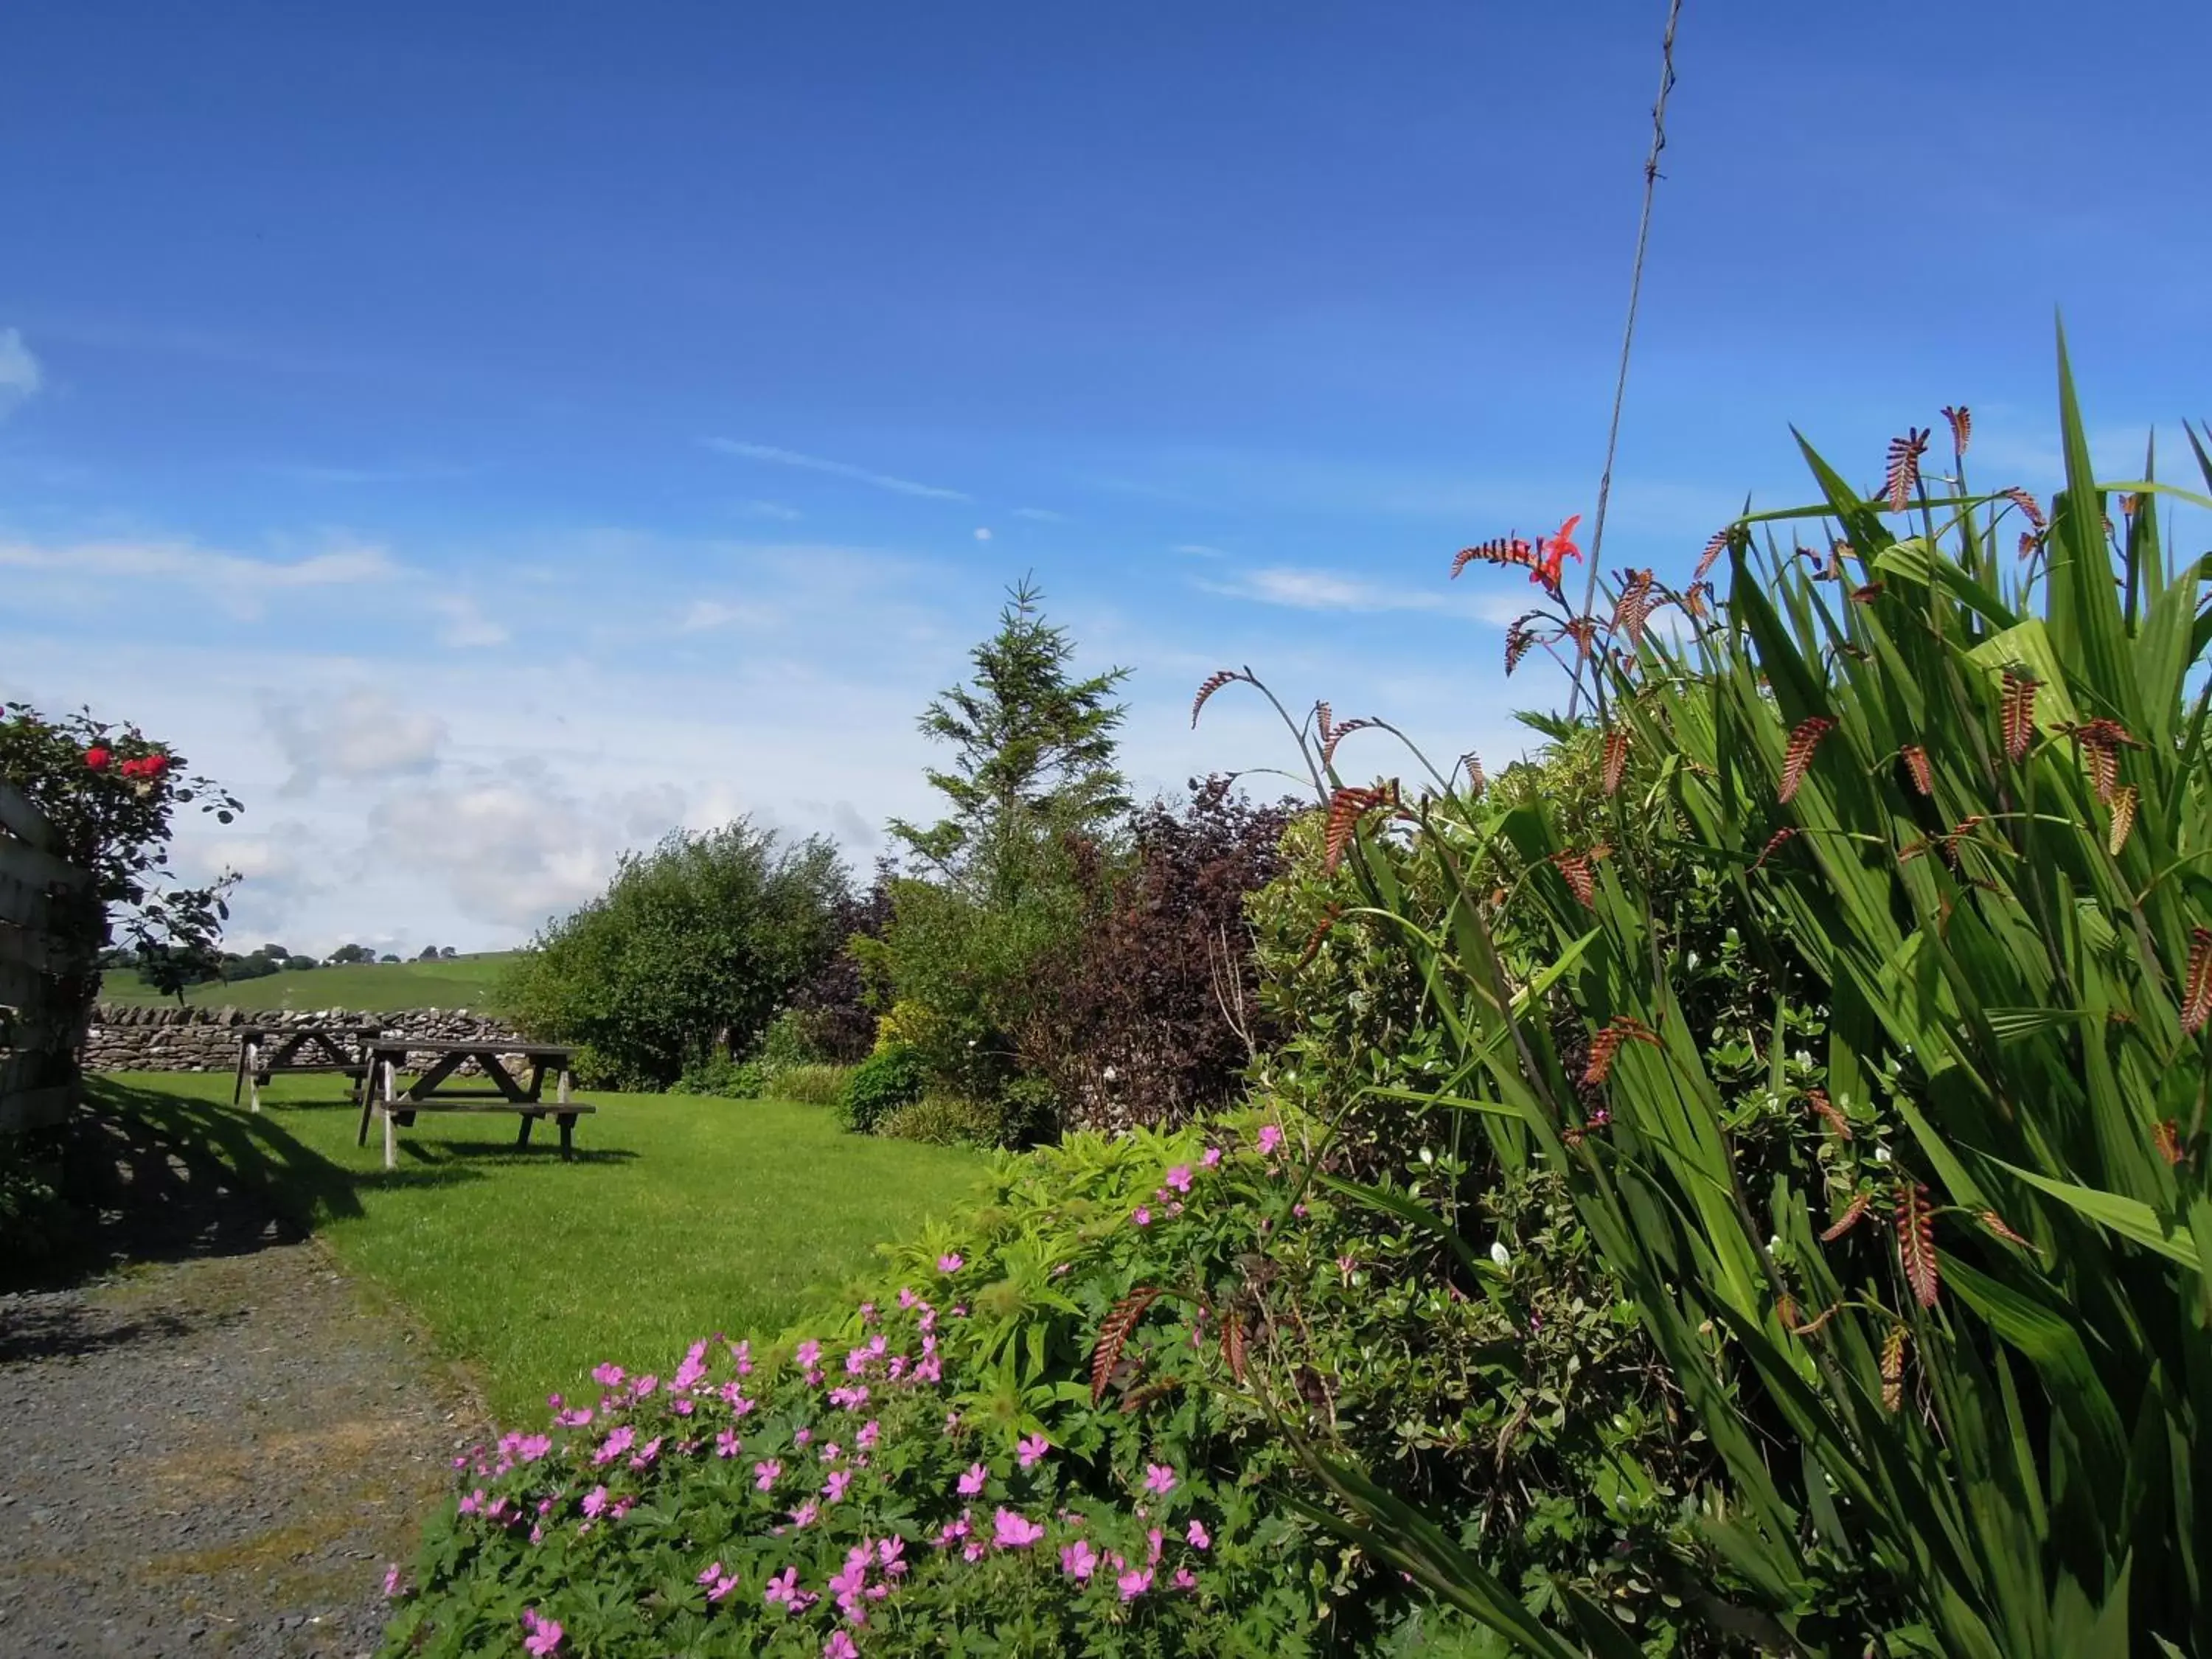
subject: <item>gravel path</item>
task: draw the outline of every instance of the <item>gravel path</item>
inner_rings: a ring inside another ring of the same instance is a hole
[[[475,1436],[482,1413],[453,1370],[434,1362],[405,1320],[377,1304],[319,1245],[298,1239],[225,1184],[222,1173],[140,1122],[83,1127],[79,1133],[118,1152],[117,1194],[105,1223],[134,1265],[92,1285],[0,1297],[0,1655],[356,1656],[373,1653],[381,1628],[383,1564],[411,1558],[422,1516],[446,1490],[449,1457]]]

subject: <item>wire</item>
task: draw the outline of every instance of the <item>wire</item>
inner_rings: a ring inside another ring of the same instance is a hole
[[[1593,616],[1601,568],[1601,554],[1632,355],[1662,152],[1666,148],[1665,113],[1668,96],[1677,82],[1673,53],[1683,0],[1670,0],[1662,46],[1662,68],[1657,96],[1653,107],[1653,139],[1644,167],[1644,185],[1619,368],[1592,532],[1583,612],[1585,618]],[[1571,720],[1577,714],[1583,687],[1583,668],[1589,659],[1577,664],[1568,714]]]

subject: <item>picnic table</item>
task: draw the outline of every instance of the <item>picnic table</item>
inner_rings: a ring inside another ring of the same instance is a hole
[[[380,1034],[381,1027],[372,1024],[319,1026],[245,1026],[238,1029],[239,1049],[233,1103],[250,1090],[252,1111],[260,1112],[259,1089],[278,1073],[342,1073],[354,1081],[356,1091],[364,1088],[369,1068],[360,1045]]]
[[[573,1049],[562,1045],[523,1043],[496,1038],[462,1041],[426,1041],[379,1036],[365,1042],[363,1058],[368,1069],[357,1145],[366,1145],[373,1113],[383,1114],[385,1168],[396,1168],[396,1131],[412,1127],[417,1112],[516,1112],[521,1116],[517,1147],[527,1147],[535,1122],[549,1115],[557,1120],[562,1158],[573,1159],[573,1131],[577,1116],[595,1111],[593,1105],[573,1100]],[[398,1075],[412,1054],[431,1054],[433,1062],[404,1090],[397,1086]],[[471,1060],[489,1087],[456,1087],[456,1073]],[[527,1080],[507,1069],[507,1056],[520,1056],[527,1068]],[[542,1097],[548,1075],[556,1079],[556,1099],[549,1103]]]

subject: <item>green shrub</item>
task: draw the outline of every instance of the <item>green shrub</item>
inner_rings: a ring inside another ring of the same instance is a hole
[[[1004,1145],[1006,1118],[1001,1108],[961,1096],[933,1091],[886,1113],[875,1132],[886,1137],[944,1146],[968,1146],[994,1148]]]
[[[823,1062],[825,1057],[811,1042],[805,1019],[795,1011],[787,1008],[769,1021],[747,1057],[758,1060],[771,1073],[779,1073],[794,1066]]]
[[[827,1064],[799,1064],[776,1072],[766,1080],[766,1092],[778,1098],[801,1103],[833,1108],[838,1106],[857,1067]]]
[[[760,1060],[734,1060],[727,1054],[719,1052],[688,1064],[674,1086],[673,1092],[738,1099],[757,1099],[769,1092],[775,1078]]]
[[[852,1070],[837,1107],[844,1127],[860,1133],[872,1133],[887,1114],[921,1097],[926,1080],[924,1067],[915,1051],[903,1044],[894,1044],[884,1047]]]
[[[836,929],[850,900],[848,876],[833,845],[819,836],[785,846],[775,835],[741,820],[708,834],[674,833],[647,854],[626,855],[605,895],[546,928],[511,967],[503,995],[522,1029],[544,1040],[587,1044],[622,1086],[664,1088],[677,1082],[688,1065],[714,1052],[750,1053],[776,1011],[844,945]]]

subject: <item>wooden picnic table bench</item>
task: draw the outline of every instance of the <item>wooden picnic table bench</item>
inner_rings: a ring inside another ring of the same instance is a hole
[[[527,1147],[535,1122],[550,1115],[558,1124],[562,1158],[573,1160],[573,1131],[577,1116],[595,1112],[593,1105],[573,1100],[573,1049],[566,1045],[535,1044],[495,1038],[465,1041],[425,1041],[379,1036],[363,1045],[368,1071],[357,1145],[366,1145],[373,1112],[383,1114],[386,1168],[396,1168],[396,1130],[411,1127],[418,1112],[515,1112],[521,1116],[517,1147]],[[416,1053],[433,1055],[432,1064],[403,1090],[397,1086],[398,1073]],[[490,1087],[455,1087],[453,1080],[464,1062],[473,1060]],[[507,1070],[506,1056],[520,1056],[528,1067],[527,1081]],[[547,1076],[556,1079],[556,1100],[547,1103],[542,1097]]]
[[[252,1111],[260,1111],[259,1089],[278,1073],[341,1073],[353,1080],[356,1094],[365,1088],[369,1066],[362,1046],[382,1032],[379,1024],[354,1024],[320,1026],[245,1026],[238,1028],[239,1052],[233,1102],[235,1105],[242,1091],[250,1091]]]

